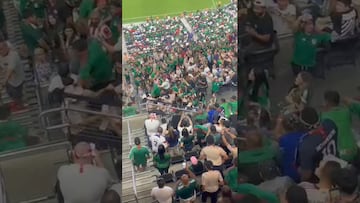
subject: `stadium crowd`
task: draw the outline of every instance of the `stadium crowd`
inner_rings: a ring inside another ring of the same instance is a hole
[[[358,186],[359,162],[359,149],[352,117],[360,115],[360,102],[355,99],[348,98],[333,90],[328,90],[323,93],[324,108],[320,109],[312,108],[311,95],[312,78],[317,76],[315,69],[318,64],[317,57],[320,47],[332,49],[337,42],[342,42],[356,35],[358,26],[357,13],[351,2],[346,0],[324,1],[306,1],[305,6],[299,1],[278,0],[274,1],[254,0],[256,1],[243,1],[239,11],[239,22],[240,26],[239,41],[242,69],[242,79],[245,83],[240,89],[239,98],[234,97],[231,102],[221,99],[216,95],[207,102],[206,107],[193,110],[189,104],[194,102],[197,98],[191,98],[176,104],[179,108],[188,106],[187,111],[178,111],[156,104],[162,108],[149,109],[149,118],[145,121],[146,137],[149,143],[141,143],[139,138],[134,138],[135,145],[130,152],[130,158],[138,171],[146,171],[147,159],[152,158],[154,165],[159,171],[158,186],[151,191],[151,195],[159,202],[171,202],[173,198],[185,202],[196,202],[196,195],[201,195],[201,201],[205,203],[209,197],[212,202],[270,202],[305,203],[309,202],[340,203],[355,203],[360,202]],[[278,105],[281,110],[277,113],[271,101],[269,79],[274,72],[264,64],[256,66],[249,63],[249,59],[254,52],[274,48],[276,34],[294,34],[294,51],[292,61],[294,81],[283,101]],[[173,166],[182,163],[183,167],[175,171],[170,170]],[[170,86],[166,81],[156,84],[160,86]],[[196,29],[196,21],[189,20],[190,24]],[[325,17],[329,17],[326,25],[321,25]],[[157,95],[162,96],[164,91],[160,88]],[[176,98],[176,94],[170,94],[166,98]],[[199,37],[188,33],[187,38]],[[169,187],[175,179],[176,183],[174,187]],[[165,112],[170,111],[172,115],[167,117]],[[194,65],[201,66],[201,62]],[[234,113],[237,108],[238,114]]]
[[[12,29],[2,8],[0,15],[0,27],[1,32],[0,43],[0,68],[2,77],[0,83],[0,93],[4,87],[11,100],[9,104],[1,103],[0,135],[1,139],[1,152],[26,147],[35,141],[29,139],[28,131],[10,118],[11,113],[25,112],[28,106],[24,97],[24,85],[29,77],[34,80],[39,100],[38,102],[42,110],[62,106],[67,95],[74,95],[84,97],[87,102],[95,100],[101,111],[105,105],[113,105],[119,109],[121,94],[121,63],[122,57],[121,48],[121,1],[105,0],[19,0],[15,6],[21,19],[20,26],[24,46],[17,49],[9,43],[8,38],[14,40],[16,36],[9,36],[7,28]],[[73,163],[60,167],[58,174],[58,197],[61,202],[120,202],[121,190],[118,185],[113,185],[109,172],[104,167],[97,151],[88,142],[71,143],[75,146],[72,155]],[[25,72],[25,67],[20,59],[28,59],[30,66],[30,77]],[[72,104],[76,105],[79,101],[71,97]]]

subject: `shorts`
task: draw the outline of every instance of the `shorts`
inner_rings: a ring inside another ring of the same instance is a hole
[[[133,162],[133,165],[137,167],[140,167],[145,168],[147,166],[147,162],[143,163],[137,163]]]

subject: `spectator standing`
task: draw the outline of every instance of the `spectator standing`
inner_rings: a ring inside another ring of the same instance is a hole
[[[161,175],[168,173],[168,172],[170,165],[171,156],[168,154],[166,152],[165,148],[163,144],[160,144],[158,147],[158,151],[156,155],[155,155],[153,159],[154,167],[158,169]]]
[[[94,39],[89,42],[88,48],[86,54],[87,61],[85,66],[81,68],[80,73],[80,82],[84,88],[87,88],[95,92],[108,86],[113,79],[114,79],[112,62],[110,57],[106,51],[102,46],[101,41]],[[109,28],[106,28],[100,30],[100,37],[106,40],[109,40],[111,36],[108,36]]]
[[[326,155],[332,155],[338,157],[339,152],[338,151],[337,139],[338,129],[336,125],[332,120],[326,119],[320,122],[320,118],[318,114],[314,108],[309,107],[305,107],[300,113],[299,119],[304,129],[309,131],[301,137],[297,151],[296,164],[298,167],[300,172],[301,180],[304,181],[312,182],[316,179],[314,175],[315,168]]]
[[[336,41],[338,40],[345,39],[354,35],[356,32],[358,28],[358,14],[356,10],[356,9],[351,6],[352,2],[351,0],[337,0],[336,2],[335,11],[330,15],[333,29],[331,33],[332,41]]]
[[[358,148],[355,137],[353,133],[352,126],[352,113],[359,115],[360,113],[360,103],[352,101],[348,102],[348,106],[343,106],[340,104],[341,100],[340,94],[335,91],[326,91],[324,94],[325,105],[325,109],[321,114],[321,120],[329,119],[333,121],[336,125],[338,130],[338,146],[339,154],[340,158],[344,160],[349,162],[353,161],[358,152]]]
[[[299,184],[302,187],[306,190],[307,196],[310,202],[326,203],[331,202],[329,194],[330,194],[330,190],[333,189],[334,183],[333,185],[332,179],[335,174],[335,172],[341,168],[341,166],[338,162],[324,159],[325,160],[321,161],[319,166],[316,170],[316,174],[319,179],[319,182],[315,184],[313,183],[303,182]]]
[[[266,5],[265,0],[255,0],[253,5],[253,9],[248,11],[246,26],[246,30],[247,34],[251,37],[250,43],[246,42],[248,43],[244,46],[245,53],[249,53],[264,49],[271,47],[273,40],[273,36],[274,30],[273,25],[273,21],[271,17],[268,13],[266,9]]]
[[[210,135],[206,138],[207,144],[208,145],[201,150],[199,159],[202,160],[206,159],[207,160],[212,162],[213,164],[213,169],[216,170],[220,171],[222,173],[223,168],[223,164],[228,158],[228,156],[224,150],[220,147],[215,145],[214,137]]]
[[[129,157],[132,161],[134,166],[137,171],[142,172],[144,171],[147,165],[147,159],[151,158],[150,157],[150,152],[148,148],[144,146],[141,146],[141,143],[140,138],[136,137],[134,140],[135,146],[134,145],[130,151]]]
[[[178,145],[179,143],[179,135],[178,131],[173,128],[173,127],[169,125],[167,132],[166,130],[166,135],[165,137],[166,141],[168,144],[168,150],[171,156],[178,155],[179,153]]]
[[[145,128],[147,136],[150,136],[157,133],[158,129],[159,128],[161,124],[159,120],[158,120],[156,115],[155,113],[151,113],[150,115],[149,113],[149,118],[145,120]]]
[[[294,43],[294,49],[292,61],[292,66],[294,77],[300,72],[305,71],[309,72],[313,74],[316,64],[317,47],[318,48],[329,43],[331,38],[329,33],[321,34],[316,32],[314,22],[313,16],[309,14],[304,14],[299,17],[295,24]]]
[[[186,165],[185,169],[187,172],[187,174],[182,175],[180,180],[179,181],[176,186],[176,194],[180,199],[182,202],[187,203],[195,203],[197,190],[198,190],[198,185],[196,181],[196,177],[189,168],[190,167]]]
[[[160,203],[171,203],[173,202],[174,190],[170,187],[165,185],[165,180],[161,178],[160,177],[157,181],[157,185],[159,186],[153,188],[151,192],[151,196],[152,196],[154,200],[158,201]]]
[[[35,15],[34,14],[31,10],[25,10],[23,13],[23,21],[21,25],[21,29],[24,40],[29,52],[31,52],[28,54],[32,57],[34,52],[35,48],[41,47],[47,51],[50,51],[50,47],[46,40],[43,30],[39,27],[38,22]]]
[[[24,68],[21,62],[20,56],[18,54],[15,49],[10,49],[6,41],[3,38],[0,42],[0,67],[5,71],[5,75],[4,80],[0,82],[0,89],[2,89],[1,87],[6,87],[6,91],[11,98],[13,99],[13,103],[11,105],[11,109],[15,111],[21,110],[25,108],[23,100],[23,87],[25,80],[25,75]]]
[[[89,144],[84,142],[80,142],[74,147],[73,156],[74,163],[72,164],[63,166],[59,168],[57,177],[60,185],[60,189],[63,196],[65,202],[79,202],[96,203],[100,202],[103,195],[106,190],[110,186],[112,182],[111,177],[109,173],[104,167],[102,162],[97,152],[92,150]],[[94,159],[96,164],[93,164]],[[79,192],[79,187],[81,189]]]
[[[285,34],[290,34],[292,31],[292,27],[296,20],[296,7],[292,4],[290,4],[289,0],[278,0],[275,4],[271,5],[270,4],[269,12],[271,15],[273,20],[274,26],[274,30],[276,30],[278,35]]]
[[[151,142],[152,152],[156,153],[158,152],[158,148],[160,145],[164,145],[166,144],[166,140],[164,136],[163,135],[163,131],[161,127],[158,127],[158,131],[157,133],[150,136],[149,138],[150,144]]]
[[[202,202],[205,203],[207,202],[207,198],[210,197],[211,201],[211,203],[216,203],[218,198],[218,193],[220,189],[220,188],[224,183],[223,177],[222,176],[220,172],[216,170],[213,170],[213,165],[211,161],[205,161],[204,163],[206,171],[208,172],[203,173],[202,176],[201,180],[202,190],[203,191],[202,196]]]

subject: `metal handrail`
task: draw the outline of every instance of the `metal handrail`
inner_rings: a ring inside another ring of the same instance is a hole
[[[133,185],[132,186],[135,198],[135,201],[138,202],[137,192],[136,185],[136,180],[135,175],[134,168],[132,165],[131,169],[132,179],[132,183]],[[130,149],[131,151],[132,147],[132,138],[130,124],[130,120],[127,120],[127,126],[128,134],[128,138]]]

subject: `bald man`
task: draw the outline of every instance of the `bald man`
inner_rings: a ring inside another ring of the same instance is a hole
[[[112,180],[108,171],[104,168],[102,163],[96,150],[95,149],[93,153],[89,144],[85,142],[80,142],[75,146],[72,154],[74,162],[73,164],[65,165],[60,167],[57,175],[60,187],[61,192],[64,198],[65,203],[77,202],[96,203],[100,203],[102,197],[104,193],[112,184]]]

